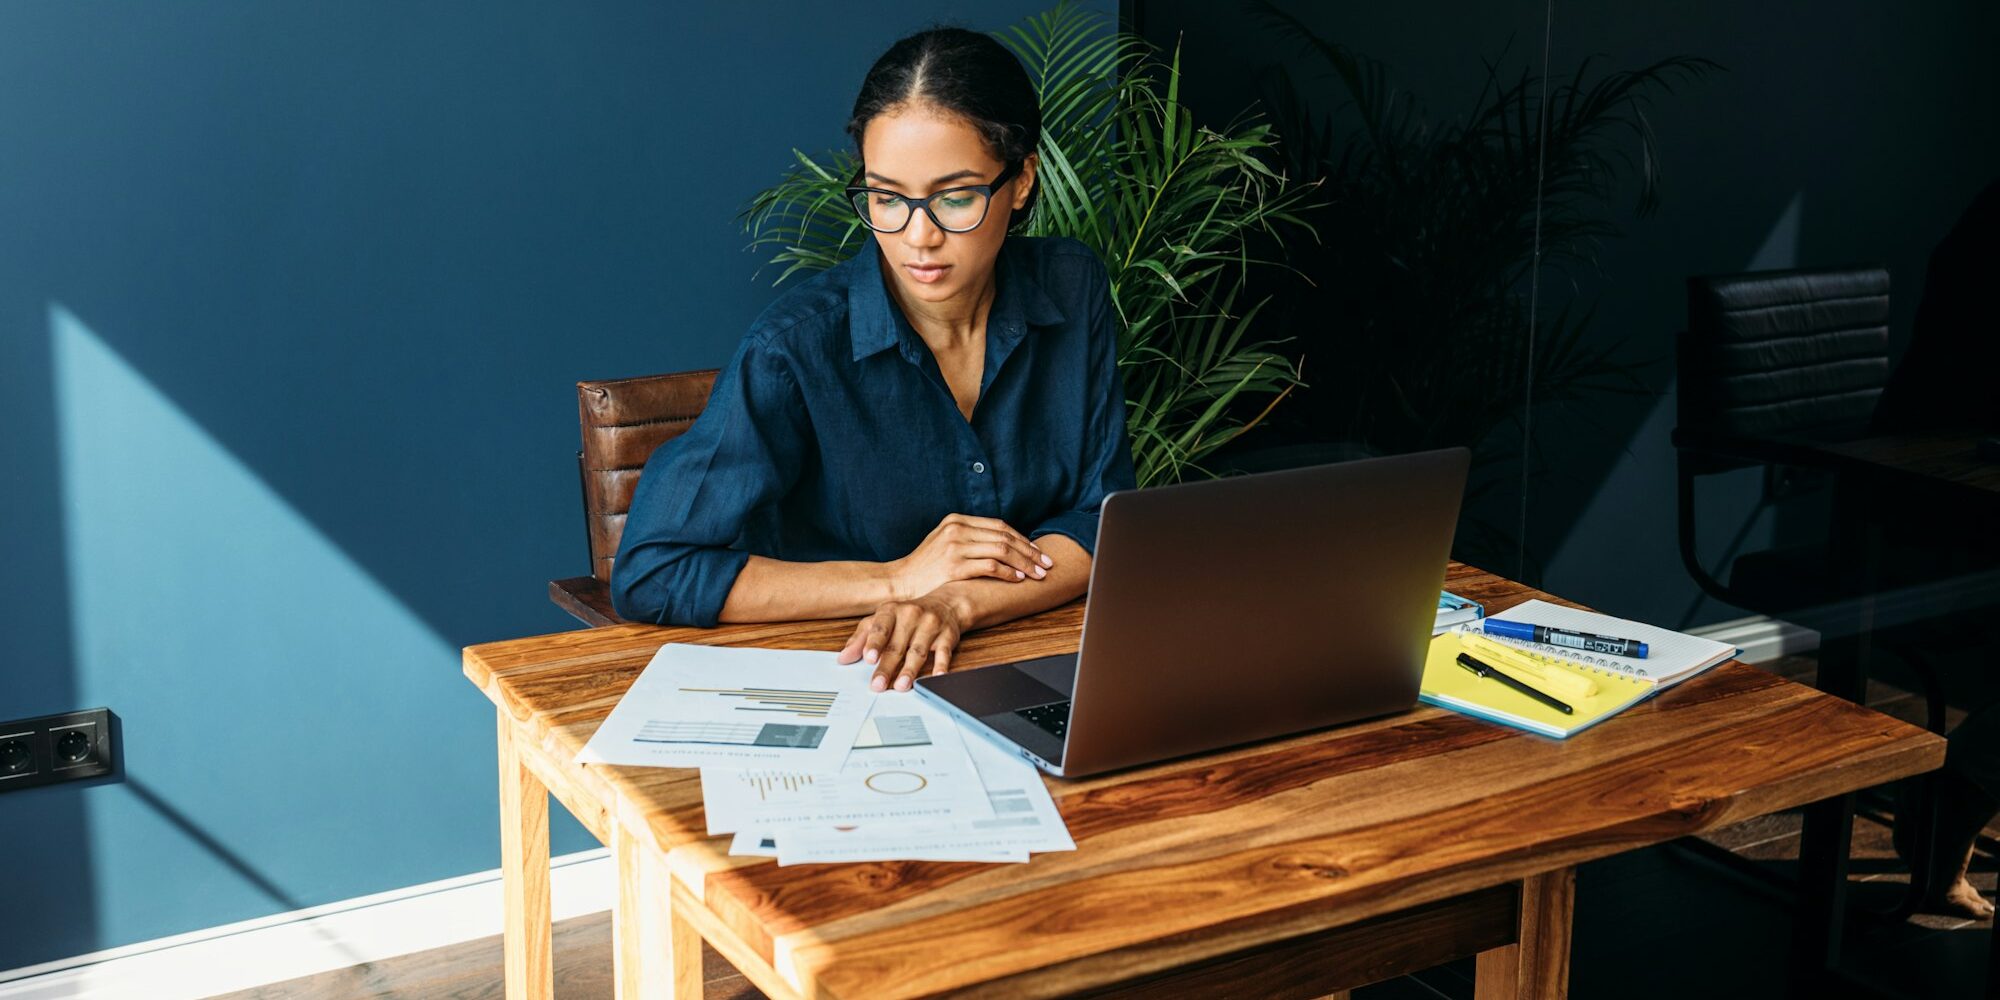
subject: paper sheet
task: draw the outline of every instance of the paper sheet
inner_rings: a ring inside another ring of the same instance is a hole
[[[837,664],[831,652],[717,647],[674,643],[661,648],[578,756],[582,762],[665,767],[775,767],[807,772],[838,771],[875,697],[869,689],[870,670]]]
[[[1005,863],[1026,862],[1029,852],[1003,849],[987,851],[955,847],[942,849],[927,856],[902,855],[874,857],[858,856],[840,859],[846,861],[874,861],[907,860],[947,862],[958,861]],[[730,855],[778,858],[780,854],[777,844],[781,832],[740,831],[733,836],[729,851]]]
[[[1573,649],[1494,636],[1495,639],[1575,664],[1664,686],[1679,683],[1720,663],[1739,652],[1731,645],[1642,623],[1557,605],[1534,599],[1492,616],[1498,619],[1615,636],[1647,642],[1650,647],[1647,659],[1607,654],[1587,654]],[[1466,627],[1483,631],[1483,622]]]
[[[992,853],[1035,852],[1074,850],[1074,843],[1037,770],[1031,764],[975,733],[966,733],[964,742],[991,805],[991,817],[947,824],[897,824],[869,823],[840,828],[829,824],[788,828],[779,832],[775,844],[780,865],[807,863],[920,858],[934,860],[997,860]]]
[[[994,812],[954,720],[910,692],[886,692],[878,695],[844,763],[835,771],[817,772],[803,768],[703,769],[701,777],[708,831],[712,836],[751,828],[782,831],[797,827],[867,824],[903,825],[993,818]]]
[[[778,853],[775,844],[775,834],[752,830],[736,832],[732,837],[728,852],[732,856],[750,856],[776,858]]]

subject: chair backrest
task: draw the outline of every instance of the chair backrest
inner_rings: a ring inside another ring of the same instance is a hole
[[[634,491],[646,461],[660,444],[684,432],[703,411],[719,371],[713,369],[611,380],[578,382],[577,387],[582,444],[579,458],[593,577],[607,584]]]
[[[1889,273],[1879,265],[1693,277],[1688,280],[1688,331],[1680,338],[1677,416],[1682,429],[1762,437],[1803,435],[1838,437],[1861,432],[1871,417],[1888,376]]]

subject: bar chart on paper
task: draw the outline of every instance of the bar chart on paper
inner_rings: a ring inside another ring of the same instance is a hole
[[[799,690],[771,688],[742,688],[736,689],[684,687],[679,690],[687,694],[700,695],[705,694],[737,702],[731,708],[740,712],[760,712],[789,714],[800,718],[824,719],[837,700],[838,691]]]
[[[647,720],[633,739],[637,742],[809,748],[818,747],[826,732],[826,726],[761,722]],[[727,711],[753,713],[778,713],[805,720],[825,720],[837,700],[838,692],[764,688],[735,689],[680,687],[679,693],[699,700],[705,697],[720,699]]]
[[[760,802],[769,802],[774,796],[797,795],[815,783],[812,775],[791,773],[742,771],[742,781],[755,791]]]
[[[832,773],[848,751],[872,700],[865,671],[844,670],[825,652],[770,650],[668,644],[661,649],[587,744],[579,759],[586,762],[659,766],[781,767],[801,774]]]
[[[818,747],[825,734],[827,727],[772,723],[743,723],[661,720],[648,720],[632,740],[639,743],[671,743],[766,747]]]

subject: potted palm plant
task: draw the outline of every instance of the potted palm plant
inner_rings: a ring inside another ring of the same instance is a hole
[[[1277,138],[1265,122],[1245,118],[1214,129],[1199,123],[1180,99],[1179,53],[1164,59],[1139,36],[1114,30],[1102,16],[1066,2],[995,36],[1021,59],[1039,90],[1044,118],[1038,203],[1024,233],[1073,237],[1090,246],[1106,264],[1120,327],[1120,363],[1138,481],[1142,487],[1210,473],[1202,460],[1265,417],[1299,382],[1299,364],[1261,335],[1255,321],[1263,304],[1242,294],[1247,277],[1306,227],[1298,215],[1311,191],[1275,169]],[[838,149],[814,156],[794,149],[795,161],[774,186],[756,196],[742,215],[752,246],[782,268],[776,280],[832,267],[860,250],[868,236],[842,194],[857,165],[854,153]],[[1269,256],[1255,259],[1245,245],[1252,233]]]

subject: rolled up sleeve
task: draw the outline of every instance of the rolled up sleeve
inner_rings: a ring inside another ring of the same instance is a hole
[[[810,429],[797,381],[784,359],[755,333],[746,337],[719,376],[702,414],[686,432],[660,446],[646,463],[631,504],[611,578],[612,602],[620,617],[633,621],[714,628],[728,595],[751,553],[735,545],[752,513],[782,497],[796,483]]]
[[[1044,519],[1030,531],[1030,538],[1052,533],[1064,535],[1076,541],[1086,552],[1095,553],[1100,507],[1109,492],[1137,487],[1126,422],[1125,394],[1118,366],[1118,337],[1115,317],[1109,295],[1108,277],[1099,264],[1090,314],[1091,361],[1085,373],[1085,404],[1083,409],[1086,449],[1079,487],[1067,508]]]

